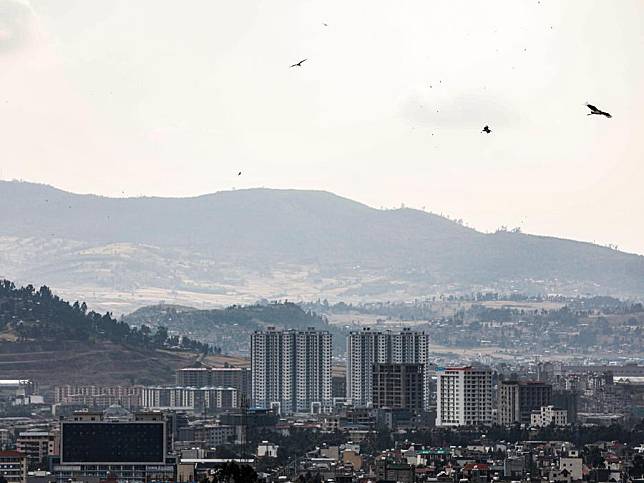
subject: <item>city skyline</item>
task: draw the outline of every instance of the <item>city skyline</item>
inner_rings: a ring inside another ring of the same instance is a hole
[[[207,0],[0,0],[0,483],[644,483],[644,223],[644,136],[644,0],[404,0],[302,0],[222,2]]]

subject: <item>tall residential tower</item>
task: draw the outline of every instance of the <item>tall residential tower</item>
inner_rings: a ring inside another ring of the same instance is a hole
[[[492,425],[492,372],[489,368],[471,367],[449,367],[436,369],[437,383],[437,410],[436,427],[442,427]]]
[[[356,406],[364,407],[373,405],[373,368],[375,363],[414,364],[422,364],[424,371],[424,409],[429,406],[429,383],[431,376],[428,351],[429,341],[429,336],[424,333],[405,329],[400,332],[363,330],[351,332],[347,339],[347,399]]]
[[[293,330],[278,330],[270,328],[264,331],[255,331],[251,336],[252,399],[254,406],[261,408],[277,408],[281,414],[290,414],[296,412],[311,412],[324,410],[331,407],[332,403],[331,375],[332,337],[329,332],[316,330],[312,328],[303,331]]]

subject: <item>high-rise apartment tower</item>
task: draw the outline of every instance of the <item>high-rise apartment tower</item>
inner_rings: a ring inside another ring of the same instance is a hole
[[[310,328],[306,330],[277,330],[270,327],[268,330],[255,331],[251,336],[252,401],[255,407],[268,409],[275,408],[282,414],[290,414],[298,412],[317,412],[332,408],[331,366],[332,350],[332,338],[331,333]]]
[[[404,329],[400,332],[384,331],[384,332],[366,329],[351,332],[347,339],[347,397],[348,401],[359,407],[367,407],[373,404],[373,364],[378,363],[392,363],[399,364],[406,363],[423,365],[424,379],[424,408],[429,407],[429,384],[431,376],[431,369],[429,365],[429,336],[423,332]]]

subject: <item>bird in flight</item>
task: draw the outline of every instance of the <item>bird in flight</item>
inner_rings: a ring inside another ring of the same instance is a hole
[[[483,129],[482,128],[482,132],[484,132],[488,134],[490,134],[492,132],[488,125],[485,125]]]
[[[603,111],[599,109],[593,105],[587,103],[586,106],[592,111],[587,115],[602,115],[608,118],[612,117],[610,113]]]
[[[306,61],[308,59],[304,59],[290,66],[290,68],[295,67],[302,67],[302,63]]]

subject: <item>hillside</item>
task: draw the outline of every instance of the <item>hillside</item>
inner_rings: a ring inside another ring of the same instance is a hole
[[[17,288],[11,281],[0,281],[0,372],[4,378],[34,378],[40,383],[47,385],[62,381],[123,383],[132,381],[152,383],[169,382],[175,369],[188,365],[211,349],[206,345],[186,337],[180,338],[169,334],[165,327],[158,325],[154,331],[147,327],[131,328],[127,323],[116,320],[108,313],[102,315],[88,309],[84,303],[69,304],[52,293],[48,287],[44,286],[37,290],[30,286]]]
[[[326,192],[258,189],[223,192],[191,198],[113,198],[73,194],[42,185],[19,182],[0,182],[3,209],[0,213],[0,275],[25,282],[44,279],[67,297],[86,293],[93,305],[122,313],[161,300],[184,305],[250,303],[261,297],[299,299],[407,299],[445,291],[462,292],[481,289],[518,290],[530,293],[605,294],[640,297],[644,294],[644,257],[582,242],[510,232],[481,233],[439,216],[411,209],[379,210]]]
[[[198,358],[197,354],[190,352],[173,352],[158,350],[144,350],[104,341],[94,343],[80,342],[47,342],[43,343],[34,341],[17,343],[0,341],[0,372],[5,379],[31,379],[36,381],[41,388],[48,389],[57,384],[166,384],[174,382],[174,374],[177,369],[193,365]]]
[[[189,336],[221,348],[224,353],[231,354],[248,353],[250,336],[253,331],[264,329],[271,326],[284,329],[305,329],[311,327],[330,331],[336,336],[338,349],[344,344],[340,328],[330,325],[326,319],[308,311],[304,311],[299,305],[288,303],[261,304],[246,306],[233,306],[223,309],[201,310],[189,307],[170,305],[157,305],[143,307],[124,317],[124,321],[133,326],[147,325],[151,327],[167,327],[170,332]]]

